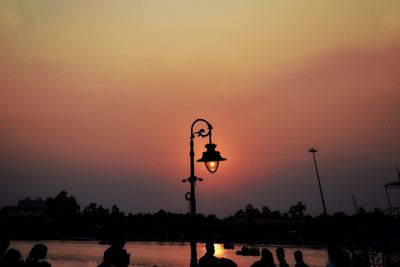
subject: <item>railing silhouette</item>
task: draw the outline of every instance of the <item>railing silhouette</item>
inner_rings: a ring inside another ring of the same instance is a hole
[[[369,265],[375,267],[400,267],[400,227],[399,223],[400,215],[400,207],[392,207],[387,209],[383,212],[383,216],[379,216],[374,218],[358,231],[351,237],[341,245],[356,254],[366,256],[368,259]],[[390,225],[385,225],[389,218],[395,221]],[[353,267],[358,267],[356,263]]]
[[[387,212],[390,216],[394,216],[396,218],[400,218],[400,207],[390,207],[387,211]]]

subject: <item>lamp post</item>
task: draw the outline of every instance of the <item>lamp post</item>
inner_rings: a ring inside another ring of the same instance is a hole
[[[197,180],[202,181],[203,179],[195,176],[194,165],[194,141],[193,141],[195,137],[209,137],[209,143],[205,145],[207,150],[202,154],[202,158],[196,161],[199,162],[204,162],[207,169],[211,174],[215,173],[217,171],[220,161],[225,161],[226,159],[221,157],[220,152],[215,151],[216,145],[212,143],[212,131],[213,127],[209,122],[203,119],[198,119],[193,122],[191,126],[190,143],[190,174],[189,178],[183,180],[183,182],[189,181],[190,185],[190,192],[187,192],[185,196],[186,200],[190,202],[191,225],[190,242],[191,252],[191,256],[190,267],[197,267],[197,253],[195,232],[196,224],[196,208],[195,185]],[[207,124],[207,130],[202,128],[198,131],[194,132],[194,126],[200,122]]]
[[[321,198],[324,212],[324,215],[327,215],[327,212],[325,203],[322,189],[319,175],[318,168],[316,160],[315,154],[318,150],[314,148],[310,148],[309,151],[309,152],[313,154],[313,158],[315,166],[317,177],[319,187],[320,191]]]

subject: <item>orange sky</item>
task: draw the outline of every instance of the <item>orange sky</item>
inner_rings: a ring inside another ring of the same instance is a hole
[[[109,207],[115,203],[125,211],[144,212],[162,209],[183,213],[188,208],[183,196],[189,187],[179,182],[189,174],[189,143],[190,125],[196,118],[206,118],[214,127],[213,138],[223,156],[227,158],[215,175],[209,175],[201,164],[196,165],[196,175],[207,179],[197,186],[199,211],[205,213],[230,214],[249,203],[259,208],[264,205],[285,211],[298,201],[303,201],[311,214],[321,213],[321,205],[311,155],[306,151],[311,145],[320,149],[317,155],[328,211],[353,212],[352,193],[356,195],[359,205],[369,208],[387,206],[382,184],[396,179],[395,165],[399,165],[400,101],[400,1],[304,1],[297,3],[274,1],[205,1],[198,3],[179,1],[46,1],[34,2],[5,0],[0,3],[0,191],[0,205],[13,205],[19,198],[52,196],[64,189],[79,199],[82,205],[95,201]],[[200,156],[206,140],[196,139],[196,156]]]

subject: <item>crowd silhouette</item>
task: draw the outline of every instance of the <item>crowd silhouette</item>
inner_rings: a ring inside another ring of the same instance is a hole
[[[10,248],[10,241],[6,239],[0,239],[0,267],[51,267],[50,263],[46,261],[47,253],[47,246],[41,243],[34,245],[25,261],[19,251],[14,248]],[[97,267],[128,267],[131,262],[131,254],[127,252],[124,248],[126,242],[123,238],[119,237],[113,239],[109,248],[104,251],[102,262]],[[237,264],[232,260],[224,257],[219,258],[214,255],[215,253],[214,243],[208,241],[205,246],[206,250],[205,254],[199,259],[198,267],[237,267]],[[325,267],[345,267],[362,266],[355,262],[352,261],[349,253],[342,249],[337,245],[330,245],[327,250],[328,254],[328,258]],[[274,261],[274,257],[271,251],[266,248],[262,248],[260,259],[254,262],[250,267],[291,267],[286,261],[285,256],[285,250],[281,247],[276,248],[276,258],[278,262],[278,266]],[[294,267],[310,267],[304,261],[303,254],[300,250],[296,250],[293,255],[295,262]],[[367,263],[363,266],[369,266]]]
[[[214,256],[215,252],[214,244],[211,242],[206,242],[206,253],[200,258],[198,267],[237,267],[236,263],[230,259],[224,258],[218,258]],[[277,267],[274,261],[273,253],[267,248],[263,248],[261,252],[261,258],[257,261],[252,264],[251,267]],[[276,256],[279,262],[279,267],[289,267],[289,264],[286,262],[284,249],[281,247],[276,248]],[[294,258],[296,263],[293,267],[310,267],[303,260],[303,253],[299,250],[294,251]],[[326,267],[350,267],[351,266],[342,265],[337,262],[334,264],[328,261]]]
[[[0,267],[51,267],[51,264],[46,261],[47,251],[47,246],[40,243],[33,246],[25,262],[23,259],[21,253],[17,249],[13,248],[9,248],[10,244],[10,240],[0,240]]]
[[[222,258],[218,258],[214,256],[215,251],[213,243],[207,241],[206,246],[206,252],[203,257],[200,258],[199,263],[199,267],[233,267],[238,265],[230,259]],[[336,245],[332,245],[328,247],[328,259],[325,267],[348,267],[357,266],[359,265],[352,264],[349,253],[342,249]],[[261,255],[260,259],[252,264],[251,267],[277,267],[274,261],[274,257],[271,251],[266,248],[262,248]],[[276,248],[276,257],[279,263],[279,267],[289,267],[289,265],[286,261],[285,256],[285,250],[281,247]],[[303,254],[299,249],[294,252],[295,265],[292,267],[309,267],[309,265],[305,263],[303,258]]]

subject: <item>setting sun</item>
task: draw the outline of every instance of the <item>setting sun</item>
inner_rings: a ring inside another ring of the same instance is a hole
[[[218,258],[224,257],[225,255],[224,247],[223,244],[214,244],[215,252],[214,256],[215,255]]]

